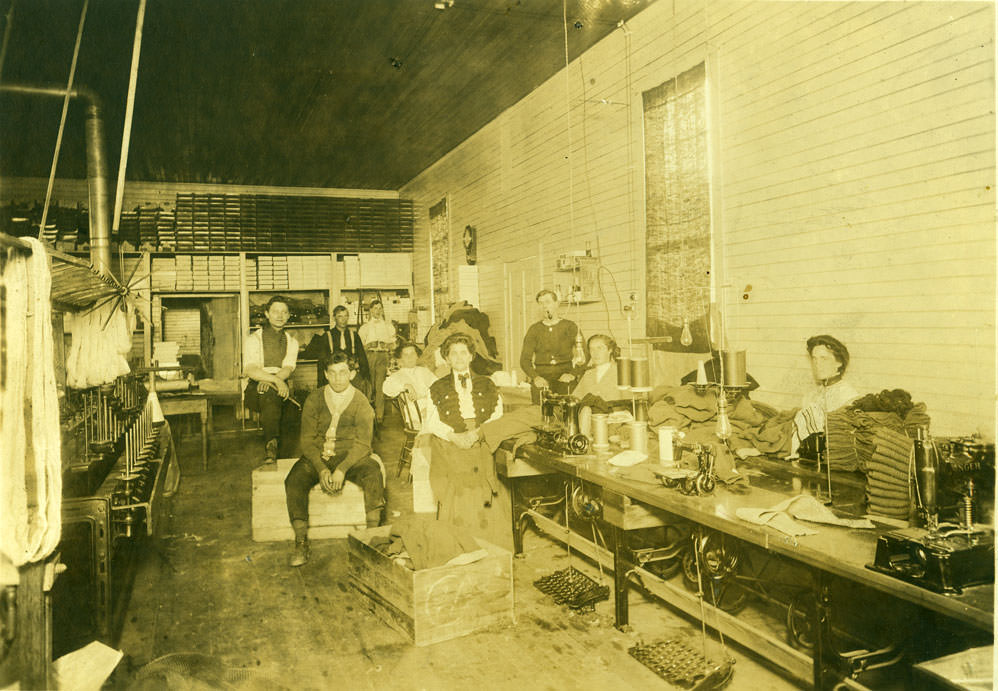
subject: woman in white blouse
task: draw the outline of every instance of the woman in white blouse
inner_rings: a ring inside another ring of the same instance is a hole
[[[585,371],[572,394],[581,401],[588,396],[593,396],[607,402],[621,399],[621,395],[617,385],[617,374],[615,361],[619,351],[615,342],[609,335],[597,334],[590,337],[587,342],[591,367]],[[592,406],[584,404],[579,410],[579,424],[581,433],[590,436]]]

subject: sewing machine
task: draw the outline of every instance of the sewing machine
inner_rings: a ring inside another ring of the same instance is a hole
[[[537,435],[537,444],[545,449],[568,455],[583,455],[589,451],[589,439],[579,431],[579,400],[571,395],[557,394],[550,393],[547,389],[542,389],[540,404],[542,415],[542,425],[532,427]]]
[[[994,477],[994,446],[975,438],[958,438],[935,444],[921,430],[915,441],[915,483],[919,515],[924,525],[886,533],[879,538],[874,562],[867,567],[937,592],[960,593],[964,587],[994,582],[994,530],[974,521],[982,512],[983,496],[992,496]]]

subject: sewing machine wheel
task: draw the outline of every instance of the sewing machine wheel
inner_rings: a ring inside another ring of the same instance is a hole
[[[718,533],[708,533],[693,542],[683,555],[682,562],[684,580],[688,588],[697,593],[702,578],[704,598],[707,602],[729,613],[737,612],[746,604],[748,592],[736,582],[738,565],[740,558],[740,547],[736,541]],[[699,575],[696,560],[696,553],[700,554]]]
[[[568,448],[573,455],[583,455],[588,451],[589,445],[589,440],[584,434],[576,434],[568,439]]]
[[[602,501],[599,497],[590,494],[581,483],[573,489],[571,496],[571,507],[574,514],[578,517],[584,520],[594,520],[601,517],[603,508]]]
[[[788,606],[786,623],[788,640],[796,648],[810,652],[814,650],[816,630],[816,603],[814,594],[808,590],[802,590],[793,597]]]
[[[705,474],[697,476],[696,482],[697,494],[710,494],[716,487],[716,481],[713,476]]]

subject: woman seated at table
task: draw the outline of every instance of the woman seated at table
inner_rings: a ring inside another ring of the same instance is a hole
[[[595,334],[588,339],[587,345],[590,356],[590,367],[584,372],[572,394],[580,400],[579,417],[580,433],[590,436],[592,412],[610,412],[610,401],[621,400],[621,393],[617,386],[617,373],[615,363],[620,351],[612,337],[602,334]]]
[[[474,341],[467,334],[455,333],[447,337],[440,346],[440,352],[453,371],[432,383],[423,432],[431,434],[432,462],[430,468],[430,484],[438,503],[437,518],[502,547],[506,547],[511,540],[508,497],[501,497],[502,486],[496,475],[493,457],[481,438],[480,426],[503,415],[503,406],[500,393],[490,378],[473,374],[469,369],[475,353]]]
[[[801,408],[794,416],[790,459],[799,457],[802,443],[813,435],[824,435],[826,424],[826,414],[850,403],[859,397],[859,393],[843,377],[849,361],[849,352],[845,345],[830,335],[818,335],[809,338],[806,344],[813,376],[816,384],[815,388],[805,394]]]

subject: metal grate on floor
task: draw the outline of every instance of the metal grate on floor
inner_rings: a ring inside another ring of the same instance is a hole
[[[573,567],[568,567],[536,580],[534,584],[540,591],[552,597],[556,603],[566,605],[573,609],[593,608],[596,603],[609,598],[609,586],[599,584],[591,578]]]
[[[698,691],[720,688],[730,680],[733,671],[731,661],[719,665],[677,638],[671,638],[646,644],[638,644],[628,649],[629,654],[671,684]]]

